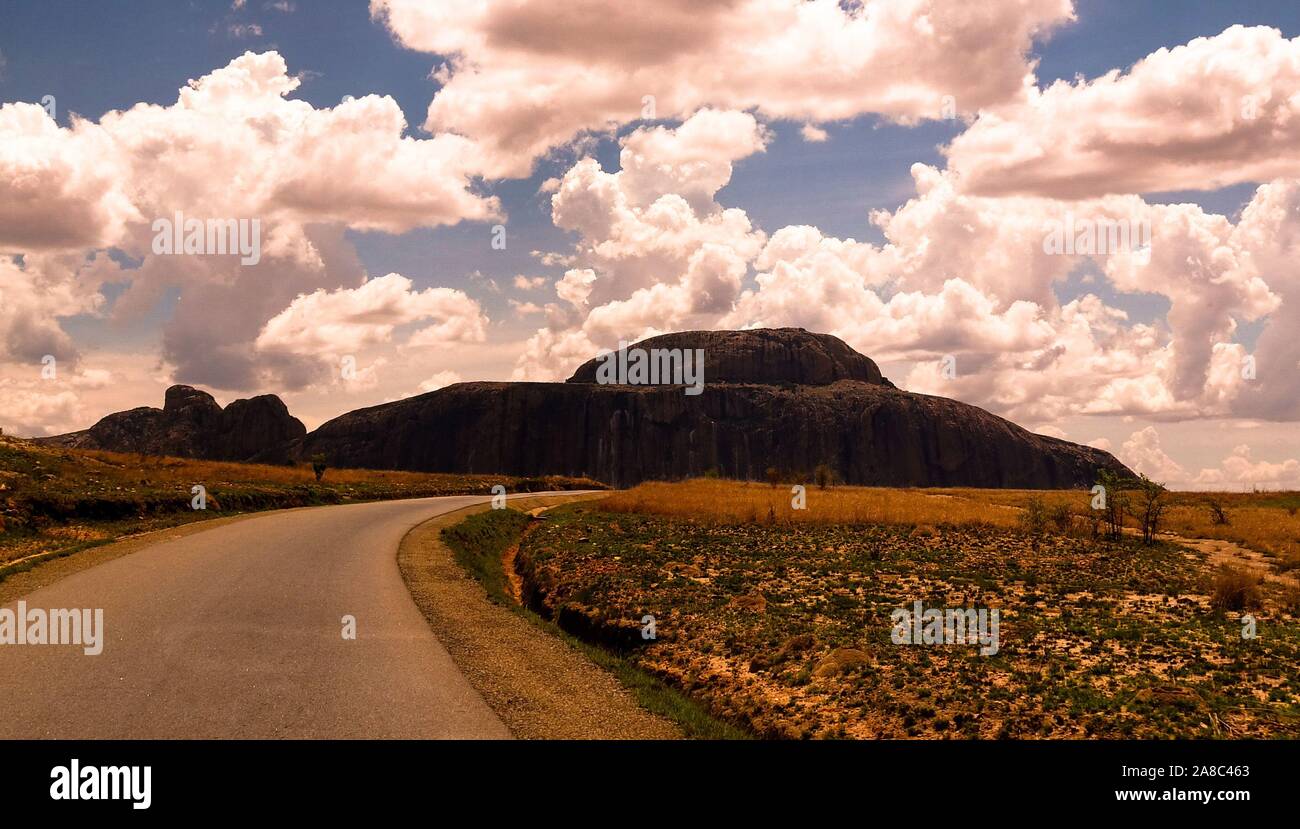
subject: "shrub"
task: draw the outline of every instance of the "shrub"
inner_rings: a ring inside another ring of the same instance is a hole
[[[1210,511],[1212,525],[1225,526],[1231,523],[1228,515],[1221,502],[1215,498],[1208,498],[1206,504]]]
[[[1020,519],[1021,525],[1029,532],[1034,535],[1041,535],[1045,533],[1049,519],[1048,509],[1041,497],[1033,496],[1025,504]]]
[[[1050,520],[1057,530],[1062,533],[1067,533],[1073,528],[1073,514],[1068,504],[1059,504],[1051,509],[1049,516]]]
[[[1220,569],[1214,580],[1211,599],[1211,608],[1222,611],[1238,611],[1260,607],[1262,603],[1260,587],[1262,579],[1259,575],[1240,568],[1225,566]]]

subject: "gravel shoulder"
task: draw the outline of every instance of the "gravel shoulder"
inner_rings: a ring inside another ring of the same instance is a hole
[[[490,601],[482,587],[464,572],[440,538],[441,531],[488,507],[482,505],[439,516],[413,529],[399,546],[398,563],[411,596],[458,667],[516,737],[528,739],[677,739],[683,736],[675,724],[640,707],[631,693],[615,678],[565,642],[542,631],[517,614]],[[511,506],[525,510],[605,495],[601,494],[512,499]]]

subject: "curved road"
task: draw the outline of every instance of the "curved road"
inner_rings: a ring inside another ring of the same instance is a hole
[[[29,608],[103,608],[103,652],[92,657],[75,645],[0,645],[0,738],[508,738],[509,732],[456,667],[409,596],[396,563],[396,548],[407,531],[431,517],[490,500],[484,496],[458,496],[310,508],[268,513],[154,545],[81,572],[23,597]],[[356,617],[356,640],[342,638],[344,615]]]

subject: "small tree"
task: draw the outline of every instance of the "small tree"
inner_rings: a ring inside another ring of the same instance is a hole
[[[1126,504],[1131,513],[1139,522],[1142,532],[1144,544],[1151,545],[1158,530],[1160,522],[1167,504],[1164,499],[1167,491],[1163,485],[1142,474],[1132,484],[1136,496]]]
[[[780,482],[781,477],[779,471],[776,467],[772,466],[766,469],[765,474],[766,480],[771,487],[776,487]]]
[[[312,468],[317,482],[321,481],[325,472],[328,468],[327,456],[323,453],[316,453],[311,458]]]
[[[1097,484],[1103,488],[1102,497],[1104,501],[1100,508],[1108,540],[1117,541],[1122,537],[1123,521],[1129,502],[1126,490],[1131,484],[1130,479],[1124,478],[1114,471],[1102,468],[1098,472]]]

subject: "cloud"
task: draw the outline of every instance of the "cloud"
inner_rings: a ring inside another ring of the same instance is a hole
[[[242,24],[244,23],[232,23],[227,27],[227,31],[230,36],[237,39],[244,39],[252,37],[261,37],[263,33],[262,27],[258,24],[254,23]]]
[[[104,115],[98,123],[76,118],[70,128],[60,128],[35,104],[7,104],[0,108],[0,247],[13,252],[140,244],[150,233],[135,226],[184,208],[190,215],[218,217],[261,217],[266,224],[342,223],[357,229],[400,233],[415,228],[499,217],[499,203],[471,192],[467,141],[456,136],[416,139],[405,136],[406,123],[399,107],[391,97],[370,95],[324,110],[288,97],[300,85],[277,52],[247,53],[182,89],[171,107],[143,104]]]
[[[771,138],[770,133],[749,112],[721,111],[705,108],[695,113],[676,128],[656,127],[638,129],[623,139],[620,160],[619,187],[632,205],[650,205],[660,197],[669,194],[681,195],[697,214],[712,209],[714,194],[732,178],[734,162],[764,151]]]
[[[74,119],[71,128],[60,128],[41,106],[25,103],[0,104],[0,251],[13,253],[105,247],[123,239],[129,222],[140,222],[144,218],[128,194],[130,172],[111,135],[84,120]]]
[[[371,0],[371,13],[406,47],[448,57],[435,77],[442,85],[429,107],[426,130],[462,134],[479,146],[481,171],[490,178],[526,176],[534,159],[588,131],[598,132],[641,119],[680,119],[705,106],[736,110],[755,109],[767,118],[822,122],[875,113],[905,123],[943,117],[946,102],[967,113],[1024,96],[1034,66],[1028,54],[1034,39],[1073,19],[1072,0],[865,0],[847,4],[832,0],[575,0],[558,5],[550,0],[445,0]]]
[[[1125,71],[1113,70],[1094,80],[1060,81],[1019,101],[987,108],[946,150],[950,169],[960,175],[965,190],[986,195],[1027,194],[1069,199],[1089,198],[1106,194],[1215,189],[1243,182],[1261,182],[1300,175],[1300,38],[1286,39],[1276,28],[1232,26],[1217,36],[1199,38],[1173,49],[1160,48]]]
[[[793,324],[834,332],[878,359],[922,360],[905,381],[914,390],[957,396],[1015,418],[1039,422],[1070,414],[1153,414],[1189,417],[1240,410],[1249,384],[1241,378],[1246,350],[1232,341],[1240,321],[1265,321],[1265,331],[1280,331],[1295,309],[1282,304],[1287,277],[1269,267],[1263,254],[1289,235],[1275,226],[1300,217],[1282,205],[1248,211],[1239,225],[1192,205],[1151,205],[1135,195],[1071,202],[1040,198],[972,196],[954,185],[955,175],[916,164],[917,196],[893,213],[877,212],[872,218],[887,238],[883,247],[825,237],[813,227],[777,230],[754,265],[756,289],[744,292],[724,324]],[[1050,255],[1043,246],[1047,228],[1064,216],[1082,226],[1127,223],[1150,227],[1151,245],[1141,258],[1128,250],[1094,255]],[[1088,293],[1061,305],[1054,286],[1085,264],[1099,269],[1104,280],[1119,293],[1155,293],[1168,299],[1171,309],[1162,323],[1132,324],[1126,314]],[[1297,377],[1274,371],[1254,388],[1296,389]],[[937,361],[947,355],[957,355],[957,377],[944,376]],[[1255,198],[1280,200],[1284,184],[1274,183]],[[1252,225],[1271,221],[1267,230]]]
[[[1118,454],[1118,458],[1135,472],[1146,475],[1154,480],[1167,484],[1181,482],[1186,479],[1186,472],[1183,467],[1161,449],[1159,434],[1155,428],[1150,426],[1132,434],[1123,444]]]
[[[566,267],[572,264],[573,260],[572,255],[551,251],[532,250],[529,255],[537,259],[544,265],[548,267]],[[556,186],[551,192],[558,190],[559,183],[559,179],[554,179]]]
[[[42,364],[17,363],[0,360],[0,427],[6,435],[39,436],[59,434],[89,427],[107,412],[119,411],[141,405],[158,405],[165,378],[161,377],[157,355],[152,353],[125,353],[97,351],[77,367],[59,360],[53,377],[41,375]]]
[[[532,302],[520,302],[510,299],[509,304],[514,310],[517,316],[521,317],[529,315],[544,313],[545,309],[541,306]]]
[[[1237,414],[1248,405],[1261,417],[1286,418],[1300,396],[1300,377],[1277,369],[1300,359],[1286,330],[1300,303],[1288,300],[1295,279],[1284,265],[1300,254],[1296,189],[1288,179],[1263,186],[1237,223],[1191,204],[1150,204],[1134,194],[1073,201],[1036,197],[986,197],[966,192],[955,173],[914,165],[915,196],[894,212],[878,211],[871,217],[886,239],[881,245],[828,236],[813,226],[787,226],[765,236],[742,211],[717,204],[716,194],[730,179],[735,163],[765,147],[765,131],[746,114],[703,111],[681,125],[639,128],[622,139],[621,171],[608,174],[591,158],[573,164],[551,199],[554,222],[579,235],[567,274],[556,284],[557,303],[546,304],[547,327],[533,336],[516,365],[517,378],[556,379],[568,374],[576,343],[602,346],[659,332],[702,327],[798,326],[834,333],[878,360],[915,362],[902,384],[915,391],[954,396],[1018,420],[1043,423],[1070,415],[1142,415],[1176,419]],[[1170,303],[1166,319],[1139,323],[1092,292],[1061,302],[1056,288],[1082,267],[1117,294],[1157,294]],[[1125,248],[1064,255],[1044,244],[1054,223],[1084,227],[1133,227],[1133,242]],[[1248,380],[1243,369],[1251,355],[1234,338],[1242,322],[1263,323],[1256,362],[1271,369]],[[729,125],[725,129],[699,130],[695,121]],[[941,362],[952,357],[956,375]]]
[[[730,179],[735,162],[762,149],[770,136],[751,114],[702,110],[672,131],[660,127],[639,129],[622,139],[619,173],[605,173],[594,159],[583,159],[567,172],[552,199],[552,217],[557,227],[578,232],[584,238],[585,252],[615,270],[620,264],[628,282],[645,284],[653,279],[653,270],[671,262],[683,266],[697,247],[706,242],[744,246],[756,253],[762,236],[755,237],[743,211],[722,209],[712,198]]]
[[[0,378],[0,387],[5,397],[4,413],[0,415],[0,428],[7,434],[30,436],[40,436],[60,433],[70,424],[79,423],[83,418],[83,407],[77,394],[71,390],[45,391],[34,389],[13,388],[10,378]]]
[[[457,372],[448,370],[439,372],[419,384],[418,388],[420,393],[427,393],[457,383],[462,382],[462,378]]]
[[[581,329],[570,329],[566,330],[549,327],[539,328],[526,342],[517,360],[511,380],[561,380],[571,374],[573,369],[590,358],[600,350]]]
[[[421,320],[434,319],[435,323],[416,332],[410,339],[410,345],[443,345],[484,340],[487,321],[478,304],[461,291],[447,288],[429,288],[423,291],[414,291],[411,280],[397,273],[365,281],[356,289],[320,290],[296,297],[290,305],[268,321],[257,338],[255,347],[264,352],[286,352],[303,355],[319,354],[334,357],[355,353],[369,346],[390,342],[396,327]]]
[[[1245,209],[1232,234],[1231,245],[1244,253],[1278,300],[1277,308],[1271,313],[1254,346],[1254,380],[1243,379],[1240,365],[1235,365],[1225,385],[1237,392],[1230,405],[1235,414],[1269,420],[1300,420],[1300,338],[1294,335],[1300,327],[1300,274],[1295,266],[1300,260],[1300,180],[1290,179],[1272,182],[1261,186]]]
[[[15,360],[38,366],[41,360],[48,355],[71,364],[76,362],[77,354],[74,344],[59,324],[59,318],[96,311],[102,299],[101,295],[88,293],[79,287],[78,275],[85,266],[84,262],[69,261],[54,257],[32,257],[20,264],[0,257],[0,360]]]
[[[40,372],[42,365],[31,366],[4,366],[5,373],[0,375],[0,394],[5,402],[0,414],[0,430],[9,435],[36,436],[59,434],[87,426],[100,415],[86,403],[85,395],[91,394],[97,397],[119,380],[112,371],[104,368],[87,368],[79,371],[59,366],[53,378],[43,380]]]
[[[1218,488],[1233,487],[1256,487],[1293,490],[1300,489],[1300,460],[1292,458],[1279,463],[1252,460],[1252,449],[1247,445],[1237,445],[1223,461],[1218,469],[1202,468],[1194,480],[1195,484]]]
[[[730,180],[735,162],[764,149],[771,134],[750,114],[705,109],[674,128],[643,127],[622,138],[619,172],[606,173],[594,159],[581,159],[563,177],[552,199],[552,219],[558,227],[576,232],[580,238],[573,258],[584,266],[570,268],[554,287],[560,303],[547,304],[548,330],[584,327],[582,336],[537,334],[518,360],[516,378],[555,379],[566,373],[577,342],[609,342],[696,321],[706,324],[728,309],[740,290],[748,262],[761,251],[765,236],[753,229],[744,211],[722,208],[713,197]],[[548,348],[564,349],[564,357],[543,355]]]
[[[520,274],[515,276],[513,283],[516,289],[524,291],[530,291],[538,289],[546,285],[547,281],[546,277],[540,276],[534,277],[530,277]]]
[[[264,325],[301,294],[359,287],[365,276],[345,233],[347,229],[400,233],[416,228],[501,218],[499,203],[474,191],[467,140],[455,135],[410,138],[401,110],[391,97],[370,95],[322,110],[290,97],[299,85],[278,53],[247,53],[181,89],[173,105],[142,104],[106,114],[96,122],[74,117],[69,127],[60,129],[40,107],[18,103],[0,106],[0,253],[22,254],[21,281],[4,287],[7,302],[0,318],[7,353],[30,356],[37,351],[66,355],[73,351],[56,319],[105,307],[99,288],[108,281],[129,285],[110,307],[115,319],[126,322],[148,312],[178,288],[182,298],[163,331],[163,356],[180,381],[239,390],[273,385],[279,392],[322,380],[317,358],[287,349],[260,355],[252,346]],[[247,268],[224,256],[154,256],[152,220],[179,212],[190,218],[258,219],[262,228],[261,263]],[[102,256],[86,267],[87,251],[117,248],[140,266],[119,267]],[[425,341],[463,332],[434,330],[421,335]]]
[[[806,141],[812,143],[821,143],[827,141],[829,137],[827,131],[812,124],[806,124],[801,127],[800,133],[802,138]]]
[[[561,280],[556,283],[555,290],[558,297],[576,308],[584,308],[590,295],[592,287],[597,278],[595,271],[589,268],[583,269],[573,269],[566,272]]]
[[[1118,458],[1135,471],[1168,485],[1182,488],[1220,490],[1257,488],[1294,490],[1300,488],[1300,460],[1292,458],[1277,462],[1253,459],[1251,447],[1244,444],[1235,446],[1217,468],[1202,468],[1194,476],[1164,451],[1157,430],[1149,426],[1132,434],[1118,453]]]

